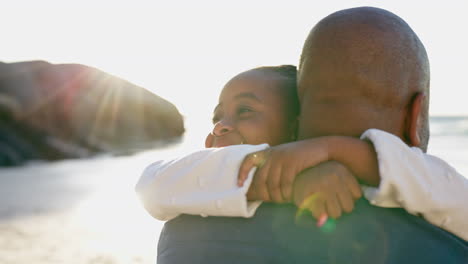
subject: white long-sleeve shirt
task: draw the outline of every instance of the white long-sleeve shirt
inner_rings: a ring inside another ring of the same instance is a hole
[[[267,148],[267,144],[260,145],[238,145],[221,148],[211,148],[195,152],[175,160],[155,162],[146,168],[136,186],[136,190],[146,210],[155,218],[161,220],[169,220],[181,214],[188,214],[217,216],[252,217],[262,201],[247,201],[246,194],[252,180],[255,168],[250,173],[243,187],[237,187],[237,178],[240,165],[246,155]],[[363,186],[364,195],[373,205],[383,207],[400,207],[406,209],[409,213],[422,216],[429,222],[446,230],[468,241],[468,180],[441,159],[424,153],[417,147],[409,147],[394,135],[375,129],[370,129],[363,134],[361,138],[372,142],[377,153],[381,181],[378,187]]]
[[[247,154],[268,148],[267,144],[260,145],[236,145],[223,148],[213,148],[205,149],[191,153],[181,158],[168,161],[158,161],[148,166],[144,171],[136,186],[136,190],[146,210],[155,218],[161,220],[169,220],[183,213],[188,214],[218,216],[226,216],[249,217],[253,216],[261,201],[247,201],[246,195],[254,173],[254,168],[249,174],[243,187],[237,187],[237,175],[242,161]]]
[[[373,205],[383,207],[394,207],[403,208],[411,214],[422,216],[427,221],[452,233],[468,241],[468,179],[464,177],[444,161],[434,156],[424,153],[418,147],[409,147],[396,136],[376,129],[370,129],[363,134],[361,139],[367,139],[372,142],[376,151],[381,179],[378,187],[363,187],[364,195]]]

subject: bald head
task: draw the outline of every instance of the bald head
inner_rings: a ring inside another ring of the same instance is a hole
[[[426,94],[420,113],[418,133],[423,137],[420,147],[426,149],[429,134],[427,120],[429,89],[429,64],[425,48],[417,36],[407,23],[394,14],[382,9],[367,7],[361,7],[336,12],[321,20],[311,31],[304,45],[299,66],[298,79],[298,91],[302,107],[301,112],[299,138],[335,134],[357,136],[369,128],[378,128],[394,134],[409,142],[405,130],[408,124],[408,117],[415,98],[419,94]]]

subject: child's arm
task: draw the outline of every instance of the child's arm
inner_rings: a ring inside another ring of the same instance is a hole
[[[221,216],[251,217],[261,202],[247,202],[246,195],[253,173],[243,188],[239,188],[236,184],[237,180],[237,171],[245,155],[264,149],[269,145],[262,145],[239,145],[216,149],[212,148],[195,152],[178,159],[153,163],[145,169],[135,188],[138,195],[146,210],[155,218],[161,220],[169,220],[182,214]]]
[[[238,185],[241,186],[247,174],[252,167],[258,167],[248,197],[268,201],[280,202],[291,201],[292,196],[292,188],[296,175],[306,169],[317,165],[323,162],[334,160],[343,164],[351,170],[358,180],[369,185],[378,185],[380,180],[376,155],[372,145],[366,141],[351,137],[337,136],[328,136],[298,141],[280,145],[255,153],[249,154],[244,161],[240,168]]]
[[[354,174],[360,182],[372,186],[378,186],[380,182],[379,168],[378,166],[377,155],[371,142],[366,141],[350,137],[345,137],[333,136],[328,138],[328,144],[329,160],[337,161],[348,167]]]

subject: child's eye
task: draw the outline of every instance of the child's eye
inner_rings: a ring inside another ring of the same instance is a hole
[[[239,107],[237,110],[237,114],[240,116],[242,116],[250,113],[254,111],[251,108],[247,107]]]

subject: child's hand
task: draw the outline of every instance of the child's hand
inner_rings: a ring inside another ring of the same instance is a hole
[[[315,218],[319,220],[322,216],[327,215],[335,219],[340,217],[343,212],[350,213],[354,208],[354,201],[362,196],[361,188],[356,179],[347,168],[340,163],[333,161],[329,161],[312,168],[307,169],[297,176],[294,185],[293,200],[298,208],[304,210],[309,210]]]
[[[319,138],[315,140],[298,141],[280,145],[247,155],[240,168],[238,178],[238,185],[241,187],[247,178],[248,174],[253,167],[258,167],[247,195],[248,199],[254,200],[273,201],[278,203],[285,202],[290,202],[292,199],[292,192],[294,180],[297,174],[309,167],[314,166],[328,159],[327,142]]]

